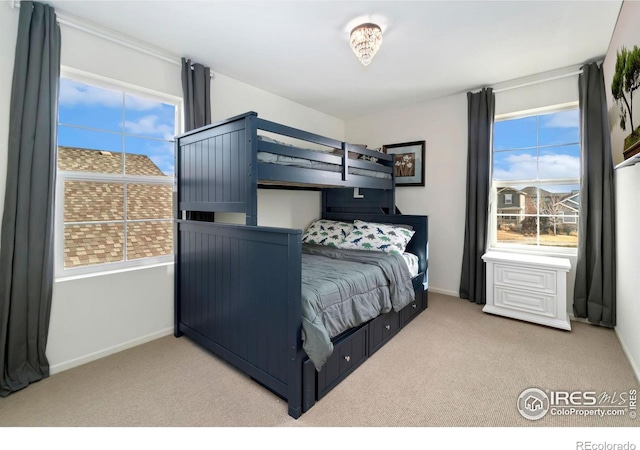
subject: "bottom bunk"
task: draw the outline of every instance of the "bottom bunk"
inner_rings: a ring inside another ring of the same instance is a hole
[[[401,256],[382,257],[371,251],[322,248],[304,243],[301,230],[178,220],[177,239],[175,298],[175,336],[184,334],[234,366],[287,401],[290,415],[296,419],[334,387],[427,306],[426,288],[427,220],[426,216],[367,215],[367,220],[378,222],[379,228],[390,222],[410,227],[413,236],[405,249],[419,260],[412,275]],[[369,264],[371,258],[389,280],[388,287],[374,284],[373,294],[346,296],[334,302],[335,292],[348,290],[357,283],[328,275],[330,288],[312,279],[324,277],[308,271],[311,258],[324,258],[327,250],[333,259],[326,265]],[[353,221],[356,231],[355,216],[347,214],[334,214],[333,220]],[[349,314],[326,314],[337,307],[345,309]],[[323,300],[315,305],[315,293]]]
[[[306,357],[303,363],[303,398],[302,413],[308,411],[314,404],[328,393],[396,335],[400,330],[427,308],[428,300],[428,292],[422,284],[421,280],[416,280],[415,300],[398,312],[393,311],[381,315],[358,327],[347,331],[333,340],[334,350],[320,372],[316,371],[312,362]]]

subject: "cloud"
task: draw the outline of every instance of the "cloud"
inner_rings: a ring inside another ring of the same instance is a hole
[[[75,107],[76,106],[101,106],[109,108],[121,108],[123,104],[123,97],[121,92],[114,91],[76,82],[72,80],[61,78],[60,85],[59,102],[61,106]],[[162,103],[137,96],[126,95],[126,108],[129,110],[144,111],[156,109],[162,107]]]
[[[540,126],[547,128],[579,128],[579,115],[578,110],[571,110],[556,113],[544,116],[540,116]]]
[[[149,157],[153,163],[167,176],[173,176],[175,172],[175,164],[173,156],[161,155],[153,155]]]
[[[162,123],[158,123],[158,117],[154,115],[148,115],[140,118],[136,121],[125,121],[125,130],[130,133],[135,135],[159,137],[166,140],[173,140],[175,132],[173,127]]]
[[[143,145],[143,148],[131,149],[128,151],[133,154],[140,154],[147,155],[153,162],[165,175],[172,176],[174,175],[175,170],[174,147],[172,143],[147,140],[140,139],[137,143]]]
[[[538,159],[536,156],[528,154],[519,154],[515,155],[510,155],[500,161],[496,161],[494,169],[494,178],[498,180],[526,180],[564,178],[576,178],[580,176],[580,158],[575,156],[558,154],[541,155]]]

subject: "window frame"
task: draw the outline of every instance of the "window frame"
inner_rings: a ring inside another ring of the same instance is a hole
[[[498,214],[498,190],[504,188],[525,185],[540,188],[551,185],[569,185],[574,184],[580,186],[581,178],[567,178],[528,180],[494,180],[493,175],[493,158],[494,152],[492,140],[491,157],[491,178],[489,208],[489,218],[488,249],[503,251],[510,251],[543,254],[577,255],[577,247],[565,247],[540,245],[540,221],[537,221],[537,245],[497,242]],[[579,101],[511,113],[502,114],[494,116],[494,123],[509,120],[579,109]],[[540,214],[538,209],[538,214],[521,214],[522,217],[551,217],[554,215]],[[574,224],[578,224],[580,218],[576,217]],[[579,138],[578,145],[582,145]],[[558,218],[562,214],[557,214]]]
[[[139,222],[175,222],[175,217],[169,218],[127,219],[127,188],[128,184],[159,185],[172,185],[172,203],[176,202],[176,176],[166,178],[149,176],[129,175],[124,173],[125,168],[123,163],[123,174],[71,171],[61,171],[56,168],[56,176],[54,238],[54,272],[56,280],[83,275],[97,275],[116,272],[128,269],[173,264],[175,249],[175,227],[172,227],[172,254],[126,260],[127,244],[127,224]],[[115,223],[123,225],[123,261],[102,263],[70,268],[64,268],[64,237],[65,225],[82,224],[104,224]],[[115,220],[64,223],[64,187],[66,181],[117,183],[123,185],[123,218]],[[179,97],[67,67],[62,67],[60,77],[106,89],[115,90],[154,101],[158,101],[175,107],[174,128],[174,136],[179,135],[183,129],[182,113],[184,101]],[[123,132],[116,134],[166,142],[162,139]],[[67,125],[57,121],[56,126]],[[175,216],[175,205],[172,205],[172,211]],[[89,127],[77,127],[84,129],[94,129]]]

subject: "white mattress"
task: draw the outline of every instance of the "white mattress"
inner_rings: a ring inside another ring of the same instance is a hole
[[[413,254],[404,252],[403,255],[402,255],[406,263],[412,278],[419,274],[419,260],[417,256]]]

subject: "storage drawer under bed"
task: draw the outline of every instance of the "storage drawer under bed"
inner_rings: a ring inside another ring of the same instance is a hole
[[[427,302],[427,292],[423,291],[422,293],[416,292],[416,300],[410,303],[401,310],[399,314],[400,318],[400,326],[403,327],[406,325],[422,311],[426,308]]]
[[[321,398],[350,373],[367,359],[367,352],[368,326],[364,325],[352,333],[347,334],[335,344],[333,352],[317,375],[317,399]]]
[[[334,342],[334,350],[320,372],[316,372],[312,362],[307,357],[303,364],[304,383],[303,394],[303,412],[307,411],[316,401],[320,399],[336,386],[368,358],[385,344],[407,324],[427,307],[427,291],[416,290],[416,300],[409,304],[399,312],[392,311],[376,318],[356,329],[348,331],[337,337]],[[414,279],[414,286],[422,286],[421,282],[417,284],[418,279]]]
[[[400,327],[400,314],[392,310],[391,312],[382,315],[372,320],[369,324],[369,355],[371,355],[384,345],[388,340],[396,334]]]

